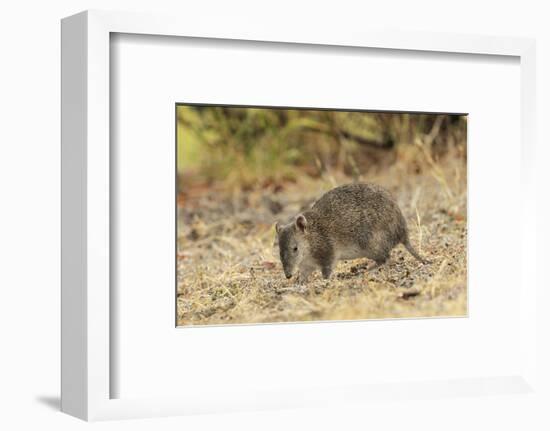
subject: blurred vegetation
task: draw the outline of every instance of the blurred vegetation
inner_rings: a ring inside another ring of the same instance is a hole
[[[244,187],[288,181],[295,181],[304,174],[314,177],[321,176],[328,172],[339,172],[357,180],[372,170],[379,170],[399,161],[403,162],[412,173],[420,173],[427,163],[433,163],[449,156],[466,158],[466,116],[399,113],[346,112],[342,111],[198,106],[177,106],[177,121],[178,171],[180,178],[208,184],[219,181]]]

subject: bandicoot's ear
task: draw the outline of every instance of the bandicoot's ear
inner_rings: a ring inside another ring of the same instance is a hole
[[[280,223],[277,221],[275,225],[276,232],[278,235],[281,229]]]
[[[299,214],[301,215],[298,215],[295,222],[297,227],[303,232],[305,232],[307,225],[307,221],[304,215],[303,214]]]

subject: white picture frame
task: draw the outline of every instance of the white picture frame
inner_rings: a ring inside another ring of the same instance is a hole
[[[536,343],[548,330],[537,326],[536,289],[541,289],[535,276],[536,200],[534,182],[535,140],[535,42],[529,39],[466,35],[403,33],[388,31],[368,31],[332,34],[328,32],[306,33],[298,29],[282,29],[277,25],[235,29],[229,24],[209,29],[193,19],[134,13],[89,11],[63,19],[62,24],[62,391],[61,405],[64,412],[86,420],[100,420],[242,410],[322,405],[338,398],[351,401],[368,402],[373,399],[393,400],[397,389],[400,399],[434,399],[460,396],[511,393],[539,394],[543,389],[536,363]],[[315,388],[297,393],[290,388],[282,400],[280,391],[260,397],[253,393],[240,399],[197,397],[193,402],[176,398],[112,398],[111,376],[115,371],[110,360],[112,351],[117,349],[117,339],[111,335],[112,310],[110,306],[110,172],[109,154],[110,132],[110,36],[114,33],[271,42],[338,47],[361,47],[411,51],[492,55],[519,57],[521,70],[521,189],[522,193],[521,210],[521,286],[518,290],[521,312],[520,322],[522,374],[499,378],[485,377],[426,383],[378,384],[367,387],[331,388]]]

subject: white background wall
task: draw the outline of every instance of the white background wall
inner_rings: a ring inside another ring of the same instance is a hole
[[[550,221],[547,190],[550,135],[547,125],[550,113],[550,27],[544,1],[415,0],[339,1],[276,1],[266,2],[239,0],[226,1],[108,0],[59,0],[55,2],[20,0],[0,5],[0,348],[0,429],[42,427],[61,430],[83,428],[86,424],[58,412],[59,387],[60,193],[59,135],[60,125],[60,18],[90,8],[198,14],[206,25],[217,19],[233,20],[236,26],[251,19],[280,22],[282,28],[288,25],[324,26],[328,32],[340,25],[359,30],[364,27],[536,37],[538,45],[538,132],[539,192],[543,216]],[[548,429],[536,413],[539,408],[524,397],[502,399],[459,399],[452,405],[440,403],[381,404],[377,406],[351,406],[340,408],[161,419],[98,424],[101,429],[269,429],[384,429],[411,428],[459,430],[485,427],[505,429]],[[546,268],[548,227],[540,224],[539,255],[540,268]],[[548,344],[541,346],[541,359],[550,364]],[[538,298],[542,306],[550,297],[545,292]],[[511,249],[509,265],[517,261]],[[465,410],[479,413],[465,416]],[[550,320],[542,316],[546,325]]]

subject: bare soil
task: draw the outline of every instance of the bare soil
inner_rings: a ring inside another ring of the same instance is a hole
[[[221,187],[189,187],[178,197],[177,314],[178,325],[234,324],[326,320],[463,316],[467,315],[467,208],[466,165],[463,159],[453,158],[437,165],[412,168],[407,164],[397,164],[360,180],[381,184],[393,193],[407,220],[412,243],[432,263],[424,265],[415,260],[402,246],[395,247],[386,265],[370,272],[365,269],[373,262],[362,259],[339,262],[331,279],[325,282],[319,273],[313,274],[308,284],[303,286],[285,278],[279,260],[274,225],[277,220],[286,221],[334,186],[353,181],[349,178],[326,176],[317,179],[305,177],[297,183],[265,184],[254,189],[229,191]]]

